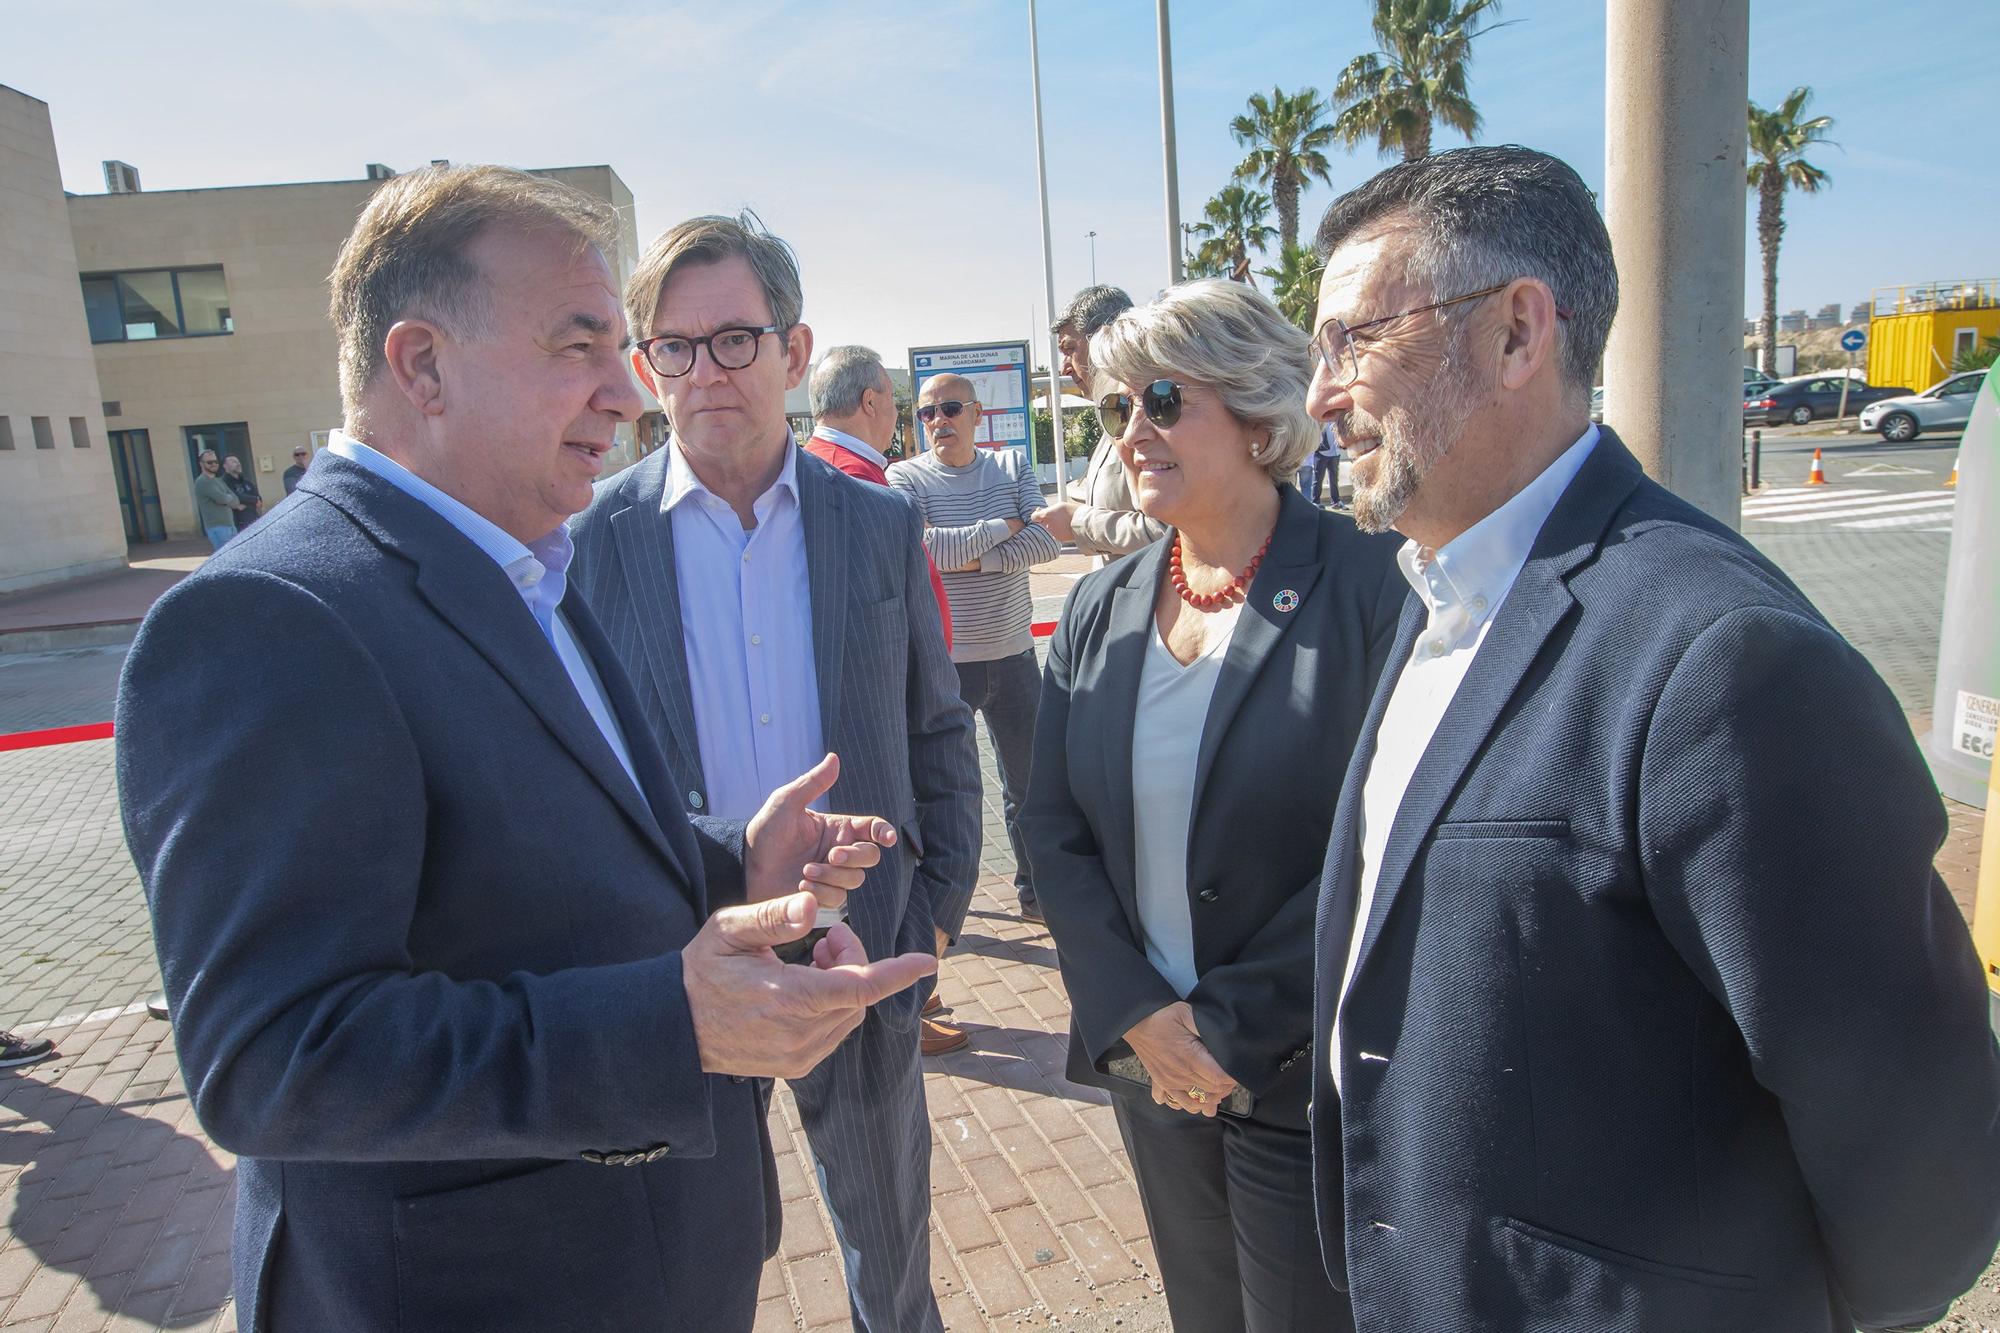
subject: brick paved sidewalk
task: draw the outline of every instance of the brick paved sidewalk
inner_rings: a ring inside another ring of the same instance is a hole
[[[0,755],[0,783],[11,801],[0,832],[0,1025],[37,1026],[59,1042],[59,1057],[0,1077],[0,1331],[233,1329],[228,1263],[233,1163],[195,1125],[176,1066],[169,1028],[136,1012],[158,987],[140,892],[118,830],[108,741]],[[984,874],[960,943],[943,964],[939,992],[974,1038],[969,1048],[926,1065],[933,1138],[932,1262],[935,1290],[952,1332],[1049,1328],[1146,1333],[1170,1327],[1131,1173],[1103,1095],[1062,1080],[1068,1002],[1046,932],[1015,917],[990,746],[981,745],[986,789]],[[757,1332],[844,1325],[845,1288],[790,1096],[781,1090],[773,1116],[785,1217],[782,1251],[764,1271]],[[20,709],[21,726],[92,706],[85,679],[112,679],[117,654],[74,653],[0,671],[0,704]],[[1981,816],[1951,805],[1951,831],[1937,865],[1968,916],[1979,853]],[[2000,1269],[1992,1270],[1939,1329],[1965,1333],[2000,1322]],[[1082,563],[1074,558],[1036,578],[1037,616],[1052,616]],[[47,688],[7,690],[45,672]]]

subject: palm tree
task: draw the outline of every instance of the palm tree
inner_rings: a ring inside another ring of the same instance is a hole
[[[1281,245],[1287,247],[1297,244],[1299,195],[1312,177],[1330,185],[1329,163],[1323,150],[1333,141],[1333,127],[1324,121],[1318,90],[1309,86],[1289,95],[1274,87],[1268,99],[1261,91],[1248,98],[1249,115],[1236,115],[1231,124],[1232,135],[1251,151],[1232,173],[1235,179],[1268,187],[1278,212]]]
[[[1230,184],[1204,204],[1204,221],[1193,224],[1194,233],[1205,238],[1197,251],[1197,261],[1211,271],[1252,285],[1250,252],[1262,253],[1275,232],[1266,222],[1272,204],[1268,195],[1240,184]]]
[[[1205,246],[1197,249],[1185,251],[1183,257],[1183,280],[1191,280],[1205,278],[1223,278],[1229,276],[1221,263]]]
[[[1279,265],[1258,270],[1272,282],[1272,295],[1282,314],[1303,330],[1310,332],[1317,302],[1317,290],[1322,265],[1311,247],[1294,244],[1281,248]]]
[[[1774,111],[1764,111],[1753,102],[1748,104],[1748,187],[1758,195],[1757,225],[1763,268],[1763,316],[1760,329],[1762,348],[1761,368],[1770,374],[1775,364],[1775,340],[1777,325],[1777,271],[1780,242],[1784,231],[1783,200],[1788,186],[1812,195],[1831,183],[1829,174],[1803,159],[1806,151],[1825,140],[1833,120],[1824,116],[1800,119],[1813,94],[1809,86],[1796,88]]]
[[[1430,154],[1434,121],[1473,139],[1483,123],[1467,89],[1472,40],[1496,25],[1478,23],[1496,14],[1501,0],[1377,0],[1371,27],[1382,49],[1355,58],[1339,75],[1331,97],[1337,112],[1332,129],[1350,148],[1373,136],[1383,157],[1399,150],[1407,162]]]

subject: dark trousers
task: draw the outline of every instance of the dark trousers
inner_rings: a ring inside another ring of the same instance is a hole
[[[916,1029],[893,1029],[871,1010],[862,1024],[807,1076],[789,1081],[834,1230],[848,1286],[851,1326],[858,1333],[942,1333],[943,1324],[931,1287],[929,1226],[931,1141]]]
[[[1309,1132],[1224,1116],[1206,1119],[1153,1104],[1148,1097],[1112,1096],[1120,1131],[1136,1176],[1174,1328],[1205,1333],[1354,1333],[1350,1297],[1332,1288],[1325,1273],[1316,1230]]]
[[[1315,454],[1311,459],[1313,470],[1313,479],[1311,491],[1308,497],[1316,504],[1320,502],[1323,488],[1331,478],[1333,499],[1338,502],[1338,458]]]
[[[969,708],[984,719],[996,752],[1003,788],[1002,810],[1004,823],[1016,864],[1015,887],[1023,906],[1036,901],[1018,818],[1028,784],[1042,675],[1032,648],[1022,654],[984,662],[955,663],[961,696]]]

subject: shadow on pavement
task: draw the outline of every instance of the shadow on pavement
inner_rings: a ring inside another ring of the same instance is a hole
[[[0,1073],[0,1107],[10,1113],[0,1125],[0,1173],[26,1166],[14,1180],[8,1231],[36,1255],[44,1269],[76,1274],[90,1291],[64,1290],[56,1299],[71,1306],[92,1296],[103,1312],[169,1329],[209,1324],[230,1295],[229,1241],[234,1209],[233,1172],[214,1158],[206,1144],[174,1128],[187,1102],[181,1094],[107,1104],[18,1072]],[[11,1316],[29,1314],[17,1304]]]
[[[1056,949],[1047,944],[1007,940],[971,931],[962,931],[953,946],[953,953],[961,951],[986,957],[1020,962],[1035,966],[1053,969],[1058,966]]]

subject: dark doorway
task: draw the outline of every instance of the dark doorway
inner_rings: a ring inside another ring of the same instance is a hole
[[[166,535],[153,456],[148,431],[144,430],[109,431],[115,481],[128,545],[163,541]]]

